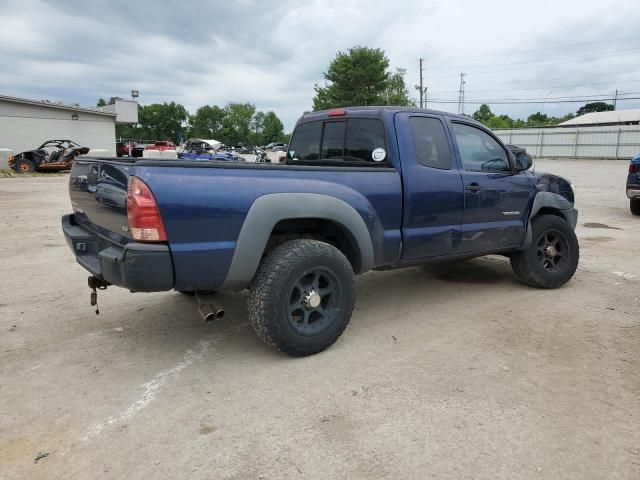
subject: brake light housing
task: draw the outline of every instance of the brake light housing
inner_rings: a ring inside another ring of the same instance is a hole
[[[345,116],[346,114],[346,109],[344,108],[336,108],[329,110],[327,114],[329,118],[330,117],[341,116]]]
[[[631,173],[640,173],[640,163],[632,163],[629,165],[629,169],[628,172]]]
[[[127,196],[127,214],[130,232],[133,239],[142,242],[162,242],[167,241],[167,238],[162,219],[155,199],[151,191],[144,181],[135,176],[130,176],[128,181]]]

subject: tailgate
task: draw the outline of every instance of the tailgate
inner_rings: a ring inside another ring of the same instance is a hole
[[[85,158],[75,160],[70,174],[69,193],[77,222],[88,226],[100,233],[119,243],[128,243],[131,239],[128,223],[126,202],[128,178],[133,165],[127,163],[102,159]]]

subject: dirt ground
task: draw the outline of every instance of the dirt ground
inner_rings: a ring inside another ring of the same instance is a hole
[[[215,323],[203,324],[192,299],[176,293],[134,294],[113,287],[99,294],[100,316],[93,315],[86,283],[87,273],[75,262],[62,237],[59,217],[70,210],[65,177],[0,178],[0,239],[3,251],[0,263],[0,479],[317,479],[321,478],[466,479],[640,479],[640,218],[631,216],[624,191],[627,163],[607,161],[541,161],[536,168],[568,176],[576,187],[582,262],[574,279],[560,290],[544,291],[517,284],[504,257],[490,257],[461,263],[369,273],[357,279],[357,308],[346,334],[326,352],[299,360],[280,355],[260,342],[248,325],[244,294],[219,294],[227,315]]]

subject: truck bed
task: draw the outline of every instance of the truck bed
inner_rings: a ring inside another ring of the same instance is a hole
[[[104,158],[84,157],[76,160],[71,173],[69,186],[76,224],[97,233],[116,248],[122,248],[132,241],[128,228],[126,205],[128,178],[133,175],[143,180],[153,192],[163,219],[174,270],[174,288],[178,290],[209,290],[218,288],[224,283],[232,261],[238,237],[250,207],[261,196],[277,194],[317,194],[317,201],[329,196],[343,201],[355,209],[371,232],[379,232],[373,245],[373,266],[391,265],[399,259],[401,240],[402,188],[400,175],[395,168],[310,166],[199,161]]]

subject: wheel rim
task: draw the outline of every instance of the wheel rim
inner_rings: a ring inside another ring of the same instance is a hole
[[[536,255],[539,263],[546,272],[557,273],[564,269],[568,262],[569,246],[567,239],[562,233],[556,230],[550,230],[541,235],[537,243]]]
[[[27,165],[29,164],[23,162],[19,165],[19,169],[21,172],[22,173],[29,173],[31,170],[30,165]]]
[[[290,291],[287,306],[287,315],[289,323],[296,333],[306,336],[318,335],[331,325],[339,311],[339,293],[338,282],[335,275],[329,269],[322,267],[315,267],[304,272],[298,279]]]

